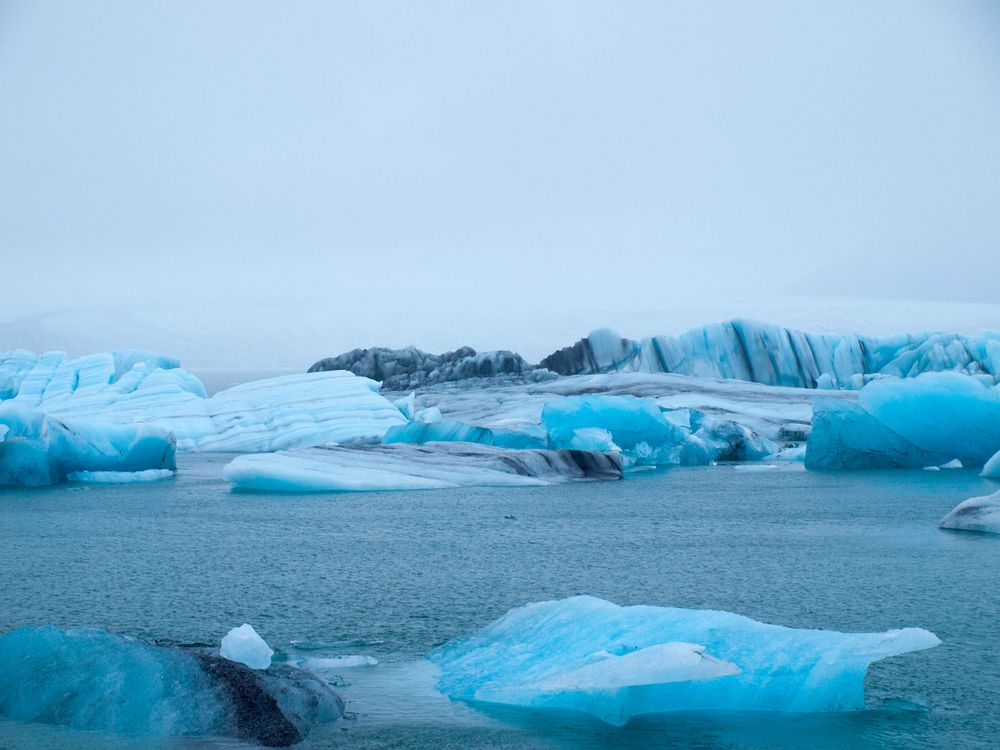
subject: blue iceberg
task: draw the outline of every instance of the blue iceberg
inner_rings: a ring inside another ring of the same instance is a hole
[[[150,471],[172,471],[175,467],[176,444],[172,434],[153,425],[121,425],[95,421],[66,423],[39,412],[0,403],[0,486],[42,486],[56,484],[69,478],[84,479],[107,472],[126,473]]]
[[[939,638],[926,630],[911,628],[875,633],[843,633],[832,631],[795,629],[762,623],[729,612],[645,606],[624,607],[593,597],[581,596],[518,607],[472,636],[446,644],[428,656],[440,669],[438,688],[452,699],[489,704],[503,704],[538,709],[568,709],[589,713],[612,725],[624,725],[633,716],[688,710],[754,710],[804,712],[854,710],[864,707],[864,677],[869,664],[880,659],[939,645]]]
[[[771,385],[810,388],[860,388],[871,375],[886,375],[904,378],[927,372],[952,371],[989,377],[994,383],[1000,375],[1000,333],[983,333],[971,336],[947,333],[929,333],[870,336],[808,333],[743,319],[696,328],[679,336],[658,336],[636,340],[624,338],[605,328],[541,360],[540,366],[561,375],[621,372],[672,373],[705,378],[735,379]]]
[[[873,381],[858,392],[857,401],[816,398],[812,429],[807,443],[806,467],[814,469],[917,468],[942,465],[957,459],[965,466],[981,466],[1000,449],[1000,387],[990,387],[979,379],[954,373],[929,373],[910,379],[885,379]]]
[[[389,427],[381,443],[387,445],[400,443],[421,444],[433,442],[460,442],[475,443],[513,449],[539,449],[547,447],[545,437],[530,433],[527,429],[519,430],[483,427],[456,420],[444,420],[433,422],[410,421],[406,424]]]
[[[20,628],[0,635],[0,716],[30,722],[47,723],[83,730],[99,730],[132,735],[180,736],[189,735],[227,735],[267,746],[286,746],[301,741],[313,722],[338,719],[344,707],[339,697],[320,679],[306,671],[285,667],[258,672],[210,653],[143,642],[95,629],[61,629],[48,626]]]

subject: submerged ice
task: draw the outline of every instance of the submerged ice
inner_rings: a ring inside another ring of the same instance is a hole
[[[265,672],[253,670],[204,651],[146,643],[95,629],[61,629],[46,627],[23,627],[0,635],[0,716],[24,721],[54,724],[81,730],[98,730],[135,735],[181,736],[188,735],[224,735],[267,746],[287,746],[300,742],[315,722],[338,719],[344,707],[339,697],[320,679],[306,671],[278,666]]]
[[[801,630],[762,623],[728,612],[644,606],[623,607],[592,597],[581,596],[518,607],[470,637],[448,643],[428,656],[440,668],[439,689],[453,699],[543,709],[569,709],[588,713],[617,726],[638,715],[687,710],[835,711],[864,707],[864,677],[869,664],[883,658],[935,646],[941,641],[927,630],[912,628],[875,633],[846,633],[818,630]]]

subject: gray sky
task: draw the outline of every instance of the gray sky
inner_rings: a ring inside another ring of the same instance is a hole
[[[667,1],[651,2],[177,2],[0,0],[0,252],[4,277],[3,318],[79,305],[196,302],[289,304],[328,297],[368,307],[474,303],[499,312],[522,303],[543,309],[571,305],[648,307],[661,301],[731,294],[863,295],[1000,302],[1000,14],[989,1],[735,2]]]

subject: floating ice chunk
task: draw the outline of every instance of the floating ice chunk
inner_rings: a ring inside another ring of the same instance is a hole
[[[439,689],[453,699],[539,708],[563,708],[588,712],[611,724],[622,725],[635,715],[687,710],[828,711],[858,709],[864,706],[864,675],[871,661],[938,645],[939,639],[928,631],[912,628],[876,633],[849,634],[832,631],[793,629],[759,622],[728,612],[642,606],[623,607],[592,597],[582,596],[518,607],[474,635],[449,643],[429,655],[440,668]]]
[[[953,467],[982,465],[1000,446],[1000,390],[984,386],[979,380],[954,373],[929,373],[910,379],[884,379],[871,382],[859,392],[857,401],[815,399],[812,429],[807,446],[806,468],[831,469]]]
[[[45,486],[65,481],[69,475],[79,472],[135,472],[149,470],[174,470],[176,444],[173,435],[160,428],[149,425],[120,425],[94,421],[65,423],[39,412],[4,403],[0,405],[0,423],[6,428],[0,440],[0,486]]]
[[[416,412],[415,402],[416,396],[415,392],[411,392],[408,396],[393,401],[393,403],[407,419],[413,419]]]
[[[23,627],[0,635],[0,716],[12,719],[133,735],[185,736],[226,735],[259,745],[286,746],[300,742],[315,722],[335,719],[341,715],[344,704],[325,682],[307,672],[279,665],[268,672],[256,672],[212,654],[170,646],[155,645],[93,629],[60,629],[46,627]]]
[[[239,627],[231,629],[222,639],[220,653],[223,658],[244,664],[253,669],[269,669],[274,652],[257,633],[251,625],[245,623]]]
[[[430,424],[440,422],[442,419],[442,414],[439,408],[435,407],[429,407],[416,412],[414,419],[419,422]]]
[[[942,465],[938,468],[943,469],[962,469],[963,465],[961,461],[957,459],[954,459]]]
[[[130,472],[108,471],[87,471],[71,472],[67,477],[69,481],[92,484],[126,484],[152,482],[174,477],[174,471],[167,469],[149,469],[144,471]]]
[[[224,468],[223,475],[237,489],[283,492],[315,492],[437,489],[464,486],[534,486],[565,482],[622,478],[622,463],[617,454],[567,450],[512,450],[470,443],[435,443],[431,446],[400,444],[373,446],[330,446],[269,454],[239,456]]]
[[[589,449],[610,439],[610,444],[618,447],[629,464],[667,465],[680,463],[680,447],[685,441],[686,435],[681,429],[666,419],[655,400],[625,396],[580,396],[563,398],[547,402],[542,410],[542,422],[548,433],[549,444],[555,448],[571,448],[584,445]],[[600,440],[592,440],[599,435]]]
[[[980,475],[985,478],[1000,479],[1000,451],[998,451],[992,458],[987,461]]]
[[[987,496],[974,497],[962,502],[946,515],[939,524],[941,528],[961,530],[979,531],[1000,534],[1000,491]]]

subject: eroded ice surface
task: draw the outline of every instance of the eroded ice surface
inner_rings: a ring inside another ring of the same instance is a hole
[[[253,669],[260,670],[269,668],[274,652],[250,624],[245,623],[241,626],[231,629],[221,640],[220,655],[225,659],[243,664]]]
[[[54,724],[84,730],[100,730],[133,735],[228,735],[266,746],[286,746],[301,741],[313,723],[339,718],[344,708],[338,696],[323,681],[308,672],[287,667],[258,672],[208,653],[146,643],[95,629],[59,629],[49,626],[20,628],[0,635],[0,716],[25,721]]]
[[[111,472],[172,471],[175,467],[175,440],[171,434],[158,426],[147,424],[125,425],[96,421],[80,421],[66,422],[8,402],[0,404],[0,486],[46,486],[64,481],[71,475]]]
[[[620,726],[636,715],[684,710],[830,711],[859,709],[864,706],[864,676],[869,664],[883,658],[936,646],[940,640],[927,630],[912,628],[875,633],[844,633],[820,630],[800,630],[762,623],[728,612],[644,606],[623,607],[593,597],[581,596],[563,600],[543,602],[514,609],[473,636],[446,644],[428,657],[440,667],[439,689],[454,699],[537,708],[556,708],[583,711]]]
[[[97,420],[119,424],[150,424],[173,432],[180,450],[223,451],[267,451],[332,442],[380,439],[387,429],[407,421],[400,411],[379,394],[376,382],[344,372],[301,374],[266,379],[239,385],[206,398],[204,388],[196,378],[180,368],[175,360],[143,352],[114,352],[73,359],[57,352],[37,357],[26,351],[0,355],[0,397],[9,403],[80,423]]]
[[[1000,449],[998,452],[989,459],[984,466],[981,475],[985,478],[1000,479]]]
[[[859,388],[870,374],[911,377],[921,373],[954,370],[968,374],[986,374],[994,383],[1000,375],[1000,333],[988,332],[970,336],[946,333],[929,333],[876,336],[812,334],[754,321],[737,320],[703,326],[678,336],[657,336],[636,340],[623,338],[608,329],[597,330],[572,346],[557,351],[540,361],[540,366],[563,375],[615,372],[665,372],[712,378],[729,378],[771,385],[802,387]]]
[[[470,443],[435,443],[427,445],[397,444],[378,446],[327,446],[268,454],[254,454],[237,457],[224,468],[224,477],[237,489],[285,492],[316,492],[436,489],[466,486],[534,486],[573,481],[622,478],[622,463],[617,454],[564,450],[511,450]]]
[[[1000,534],[1000,491],[987,496],[975,497],[963,501],[945,516],[939,524],[940,528],[986,532]]]
[[[817,399],[806,455],[806,468],[839,469],[944,466],[957,459],[965,466],[982,466],[1000,447],[1000,387],[987,385],[978,379],[954,373],[929,373],[910,379],[884,379],[871,382],[858,393],[857,401]]]

